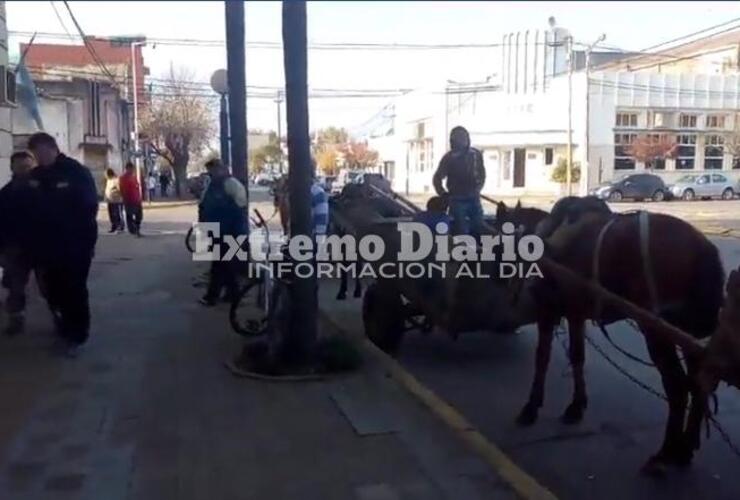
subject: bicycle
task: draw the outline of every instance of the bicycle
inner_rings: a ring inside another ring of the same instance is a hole
[[[285,279],[273,277],[271,264],[267,260],[263,262],[249,262],[250,271],[256,271],[254,276],[250,275],[230,305],[229,316],[230,325],[235,332],[246,337],[256,337],[266,335],[274,331],[282,331],[280,322],[287,321],[290,306],[289,302],[288,283]],[[258,210],[253,209],[256,219],[252,219],[255,227],[263,229],[265,236],[266,242],[270,243],[270,231],[266,221]]]

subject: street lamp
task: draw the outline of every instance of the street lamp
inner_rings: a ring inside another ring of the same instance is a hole
[[[229,138],[228,107],[227,96],[229,88],[227,71],[224,69],[218,69],[211,75],[210,83],[213,90],[220,95],[220,111],[219,115],[220,131],[220,142],[221,158],[224,165],[228,165],[230,157]]]
[[[132,72],[132,77],[134,125],[134,141],[135,161],[137,177],[143,190],[145,197],[149,198],[149,193],[148,189],[145,189],[141,173],[141,169],[139,137],[138,110],[138,93],[137,68],[137,64],[135,47],[145,46],[147,43],[145,39],[140,41],[132,41],[130,44]]]

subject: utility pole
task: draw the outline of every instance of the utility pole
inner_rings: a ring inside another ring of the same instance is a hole
[[[307,24],[305,0],[284,0],[282,6],[282,29],[286,98],[287,133],[289,166],[290,228],[292,237],[305,235],[311,237],[312,233],[311,201],[310,192],[313,174],[310,144],[308,107],[307,56]],[[285,332],[281,360],[290,365],[302,365],[310,359],[317,332],[317,284],[315,272],[306,277],[293,276],[290,289],[291,311],[288,332]]]
[[[281,108],[281,104],[283,101],[282,95],[282,91],[278,89],[275,100],[277,115],[277,133],[279,153],[278,160],[279,174],[282,176],[283,172],[282,137],[282,129]]]
[[[568,101],[567,105],[568,109],[567,144],[567,158],[566,173],[567,193],[568,197],[572,195],[572,157],[573,153],[572,134],[572,80],[574,68],[573,59],[573,41],[572,36],[569,35],[566,39],[566,47],[568,63]]]
[[[588,182],[590,174],[590,90],[590,63],[591,53],[594,47],[606,39],[606,35],[602,33],[597,40],[586,48],[585,61],[586,93],[586,103],[585,150],[584,166],[581,173],[583,184],[585,187],[585,192],[588,193]]]
[[[225,6],[228,92],[229,100],[229,125],[231,146],[230,150],[231,156],[230,163],[232,174],[246,186],[248,177],[247,168],[247,137],[246,104],[245,46],[245,35],[244,2],[240,0],[229,0],[224,2]]]
[[[228,166],[230,161],[229,134],[228,111],[228,102],[227,98],[228,88],[228,79],[226,70],[220,68],[212,74],[210,83],[213,90],[220,95],[219,126],[220,152],[221,161]]]
[[[142,175],[140,153],[139,131],[138,108],[138,91],[137,68],[136,47],[140,47],[146,45],[146,40],[140,41],[132,41],[130,44],[132,72],[133,108],[134,134],[134,146],[135,158],[136,174],[145,199],[149,200],[149,192],[145,185],[145,180]]]

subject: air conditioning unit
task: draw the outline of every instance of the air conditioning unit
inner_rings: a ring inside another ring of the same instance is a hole
[[[17,105],[16,90],[16,73],[5,66],[0,66],[0,106],[11,106],[13,107]]]

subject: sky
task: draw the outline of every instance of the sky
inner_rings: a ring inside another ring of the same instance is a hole
[[[308,42],[459,44],[472,43],[499,43],[505,33],[521,30],[546,29],[548,17],[555,16],[557,24],[570,30],[575,40],[589,43],[606,33],[606,44],[627,49],[642,49],[673,38],[740,17],[740,2],[374,2],[308,2]],[[311,88],[376,89],[439,87],[448,79],[459,81],[480,81],[498,70],[498,48],[467,48],[458,50],[392,50],[374,51],[352,50],[310,50],[309,55],[309,84]],[[138,2],[74,1],[69,4],[84,31],[91,35],[143,35],[160,38],[224,40],[224,2],[154,1]],[[207,82],[213,71],[227,65],[224,47],[165,46],[161,44],[144,48],[145,63],[154,77],[164,77],[171,65],[188,68],[195,80]],[[387,98],[325,98],[310,100],[311,129],[333,125],[358,130],[388,102]],[[62,23],[73,34],[75,30],[62,1],[17,2],[7,1],[7,30],[65,33]],[[246,41],[281,41],[281,2],[245,2]],[[248,48],[246,55],[247,84],[279,87],[284,85],[282,51],[273,49]],[[272,99],[249,99],[247,120],[249,128],[276,129],[277,108]],[[11,57],[18,52],[18,43],[29,38],[10,34]],[[54,4],[62,20],[56,17]]]

